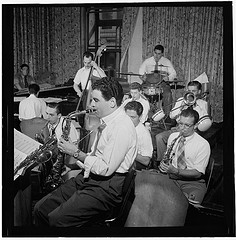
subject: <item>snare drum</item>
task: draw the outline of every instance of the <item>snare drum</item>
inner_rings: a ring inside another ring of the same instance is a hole
[[[144,86],[143,87],[143,91],[145,95],[152,96],[160,94],[160,92],[161,92],[159,87],[157,87],[157,84],[149,84]]]
[[[198,127],[199,131],[203,132],[208,130],[211,126],[212,125],[212,121],[209,115],[204,115],[206,116],[201,117],[198,122]]]
[[[159,121],[164,118],[165,114],[163,110],[164,109],[161,109],[155,113],[152,117],[153,120],[155,121]]]

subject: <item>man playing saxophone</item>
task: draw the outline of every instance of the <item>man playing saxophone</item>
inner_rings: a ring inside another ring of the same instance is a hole
[[[189,107],[190,107],[197,111],[199,115],[199,118],[204,117],[202,116],[208,115],[208,105],[206,101],[202,99],[198,99],[201,93],[201,85],[202,84],[197,81],[191,81],[190,83],[189,81],[187,88],[187,92],[192,93],[194,96],[196,100],[194,102],[191,106],[185,101],[184,97],[180,98],[176,101],[175,105],[172,109],[169,115],[171,119],[176,119],[177,123],[178,123],[181,111]],[[169,130],[160,133],[155,136],[156,139],[157,155],[156,161],[154,161],[154,168],[157,168],[158,164],[159,164],[163,157],[164,151],[165,153],[167,141],[170,134],[177,131],[177,129],[178,128],[174,127]]]
[[[210,147],[209,143],[205,139],[195,132],[199,118],[198,112],[190,108],[187,108],[181,112],[180,119],[178,124],[179,132],[172,133],[169,138],[168,143],[167,150],[172,144],[172,152],[166,157],[169,158],[169,163],[165,162],[164,159],[161,162],[159,167],[162,172],[166,172],[170,178],[173,178],[178,187],[179,187],[190,202],[201,203],[203,199],[206,192],[206,186],[204,178],[205,171],[209,161],[210,153]],[[173,140],[176,140],[176,144],[173,145]]]
[[[79,138],[79,134],[74,125],[72,124],[71,119],[66,119],[62,117],[61,108],[61,104],[59,103],[48,103],[46,109],[46,118],[49,122],[47,126],[49,130],[50,136],[55,134],[56,137],[58,142],[61,137],[66,140],[70,139],[73,143],[76,143]],[[53,159],[53,165],[50,173],[47,177],[46,181],[45,182],[45,186],[48,192],[49,191],[53,190],[56,188],[63,182],[61,175],[63,172],[65,154],[62,154],[59,150],[56,159]],[[68,171],[68,168],[67,170],[64,171]]]

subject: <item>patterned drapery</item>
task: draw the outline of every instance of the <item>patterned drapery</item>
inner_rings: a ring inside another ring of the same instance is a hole
[[[215,122],[219,122],[223,121],[223,7],[195,7],[143,7],[143,60],[148,57],[152,56],[155,45],[162,44],[165,49],[164,55],[171,60],[177,72],[177,76],[179,80],[183,80],[185,83],[190,80],[193,80],[205,71],[207,75],[210,83],[210,102],[212,110],[211,114]],[[123,24],[123,30],[122,34],[126,36],[134,28],[127,19]],[[128,13],[125,18],[132,17]]]
[[[128,48],[130,44],[135,26],[138,13],[138,7],[125,7],[123,12],[122,27],[121,49],[121,57],[123,64],[121,64],[121,72],[127,72],[128,70]]]
[[[31,7],[14,7],[14,71],[17,72],[21,63],[27,63],[30,67],[30,72],[34,77],[37,83],[43,83],[47,82],[51,84],[62,84],[75,76],[76,72],[82,65],[82,61],[81,57],[84,50],[84,44],[81,40],[81,32],[83,31],[81,28],[81,7],[55,7],[33,6]]]

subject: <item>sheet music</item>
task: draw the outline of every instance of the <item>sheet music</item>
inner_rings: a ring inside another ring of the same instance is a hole
[[[34,151],[39,148],[42,144],[24,134],[19,131],[15,129],[14,130],[14,168],[20,164],[24,159]],[[23,169],[21,171],[20,170],[16,176],[20,175],[22,173]],[[15,177],[14,178],[15,180]]]
[[[16,168],[27,156],[26,154],[22,152],[15,148],[14,149],[14,169],[16,169]],[[16,175],[14,176],[14,180],[20,175],[21,175],[24,169],[22,169],[24,168],[20,169]]]

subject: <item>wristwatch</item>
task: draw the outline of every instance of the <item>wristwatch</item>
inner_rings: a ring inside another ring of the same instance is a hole
[[[79,153],[82,151],[79,149],[77,149],[75,153],[74,152],[73,157],[77,159],[79,157]]]

